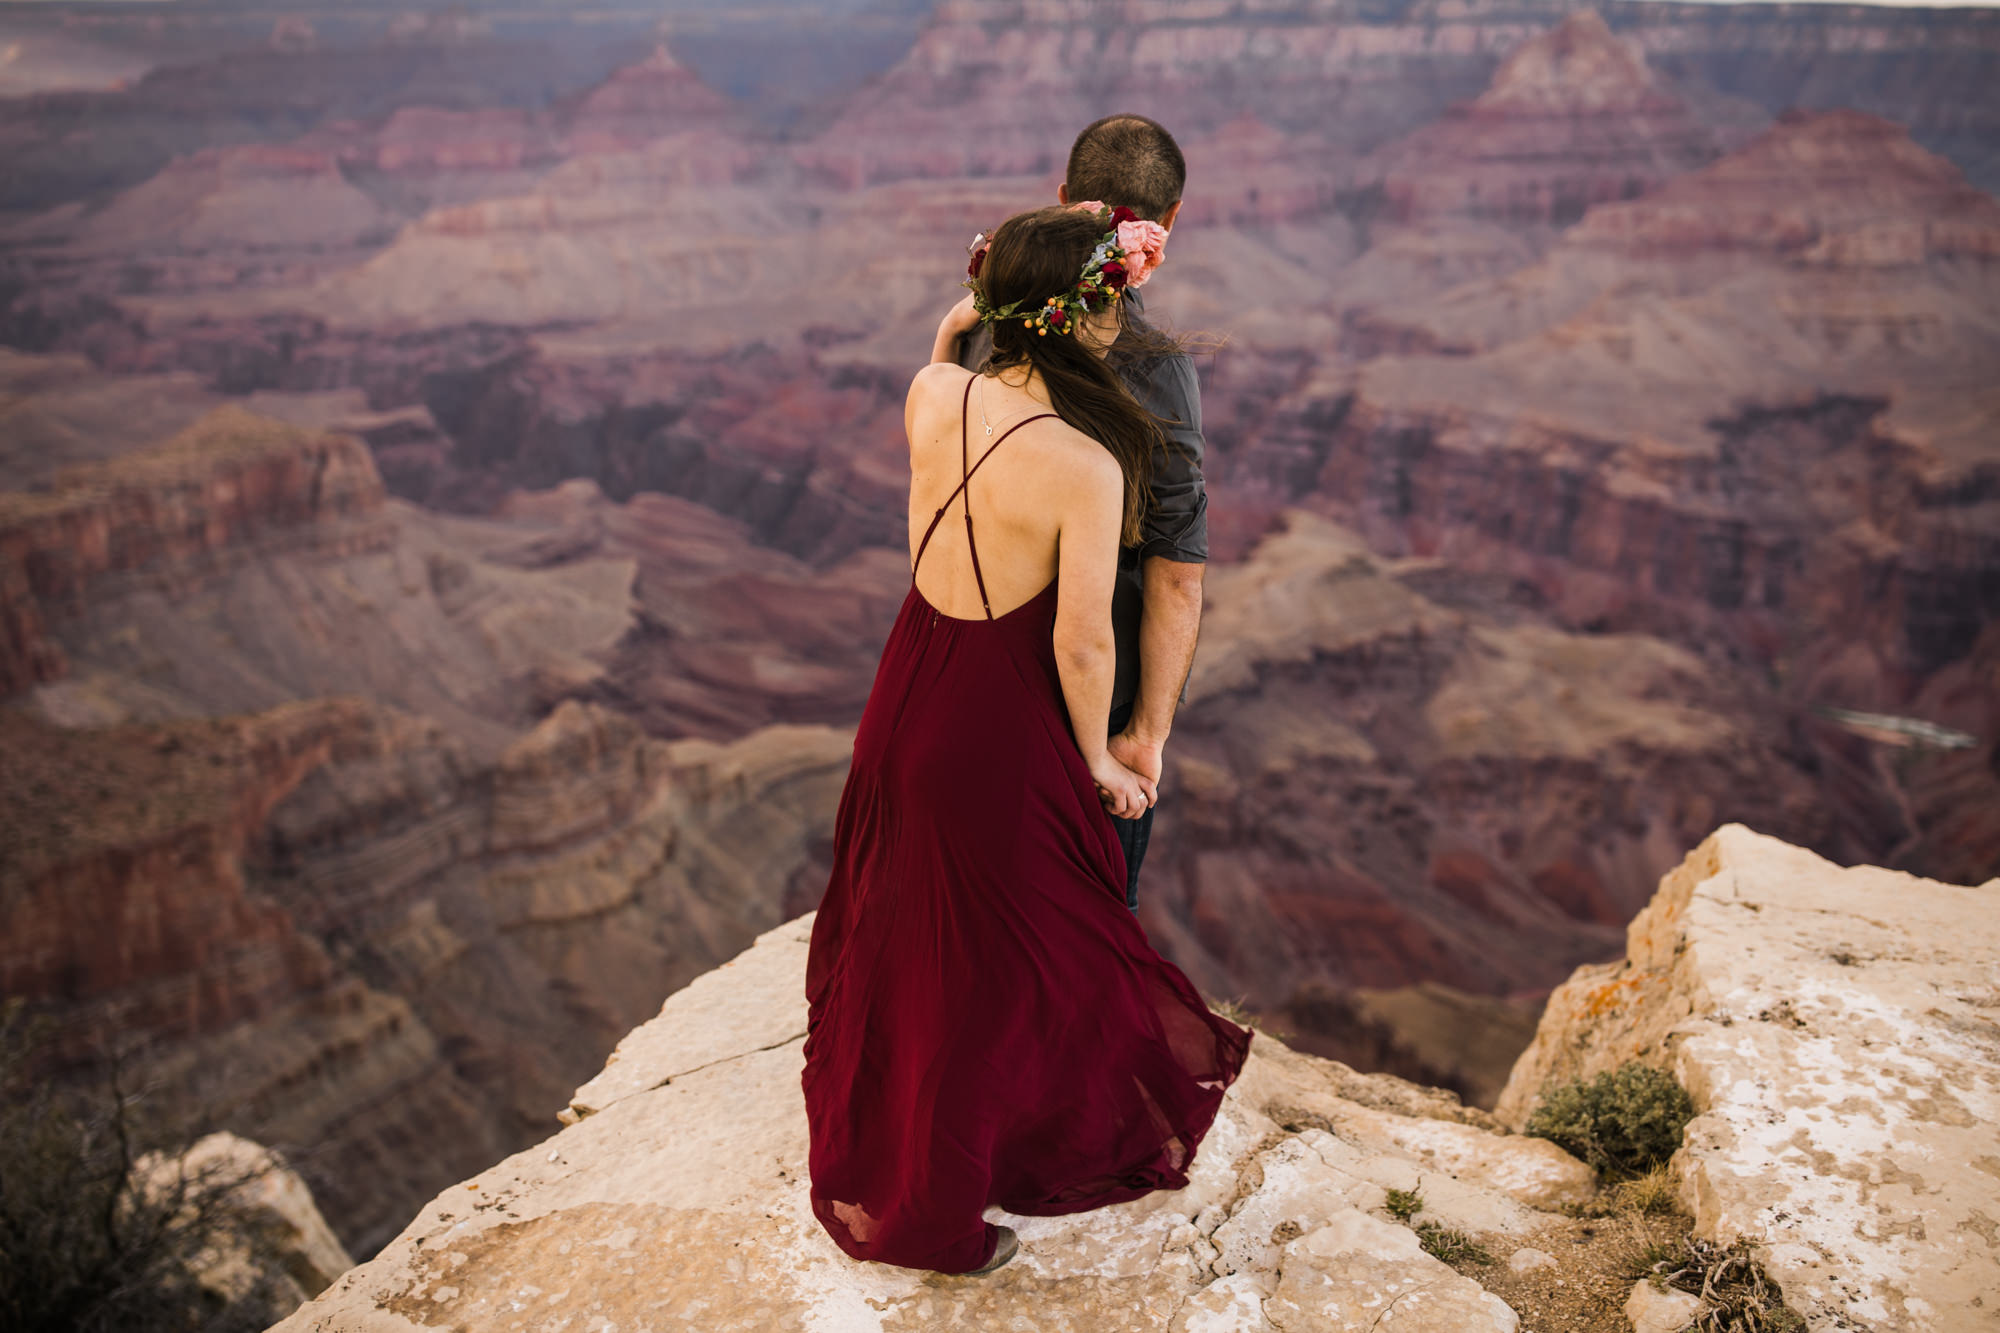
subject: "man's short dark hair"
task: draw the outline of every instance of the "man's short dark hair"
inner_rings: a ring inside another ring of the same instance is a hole
[[[1094,200],[1130,207],[1143,218],[1156,221],[1182,196],[1186,177],[1185,158],[1170,132],[1156,122],[1139,114],[1119,113],[1095,121],[1077,136],[1068,159],[1065,182],[1070,201]]]

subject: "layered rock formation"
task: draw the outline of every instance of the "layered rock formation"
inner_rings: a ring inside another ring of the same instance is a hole
[[[736,736],[767,721],[846,723],[858,713],[880,640],[907,585],[898,560],[872,549],[822,568],[762,545],[763,534],[787,531],[808,550],[873,545],[898,502],[885,480],[859,480],[889,465],[820,451],[787,457],[798,443],[785,424],[817,399],[796,389],[765,403],[769,414],[707,443],[695,427],[660,418],[601,468],[611,474],[661,448],[711,454],[714,467],[686,467],[679,484],[716,508],[643,491],[619,505],[587,481],[513,497],[490,519],[450,518],[389,498],[353,431],[394,464],[436,434],[424,413],[369,413],[357,394],[259,395],[254,414],[218,402],[185,376],[159,380],[104,377],[67,358],[12,358],[4,367],[15,474],[35,488],[6,498],[22,516],[3,543],[23,636],[12,670],[47,715],[75,723],[227,713],[325,694],[360,694],[424,715],[489,756],[565,695],[616,702],[661,735]],[[528,467],[560,472],[536,452],[560,446],[559,423],[528,419],[520,439],[493,432],[494,473],[514,448]],[[720,392],[751,396],[777,372],[767,367]],[[470,472],[432,464],[423,491]],[[848,392],[851,411],[877,411],[872,392]],[[740,508],[757,526],[719,517],[717,508]],[[495,391],[471,410],[498,411]]]
[[[1543,988],[1606,952],[1659,873],[1714,822],[1737,817],[1831,853],[1982,879],[1999,861],[1993,500],[1994,204],[1919,142],[1983,169],[1998,26],[1987,15],[1616,4],[1606,27],[1560,3],[1419,4],[1393,14],[1316,1],[1231,9],[1154,0],[1127,5],[951,3],[895,69],[774,141],[645,39],[553,19],[535,50],[448,21],[357,52],[333,18],[243,60],[158,70],[135,88],[0,107],[1,208],[31,212],[0,253],[0,342],[87,354],[1,364],[0,455],[15,479],[0,562],[0,652],[17,707],[82,731],[31,743],[141,753],[207,715],[260,734],[315,696],[360,695],[329,756],[234,789],[160,912],[163,943],[34,972],[57,1001],[72,974],[95,977],[83,1018],[128,1011],[189,1041],[203,1094],[286,1145],[324,1136],[377,1170],[322,1170],[336,1222],[368,1249],[436,1179],[403,1185],[394,1146],[426,1131],[438,1180],[475,1171],[512,1147],[661,992],[814,898],[840,761],[839,732],[747,734],[769,723],[850,723],[905,582],[901,392],[962,269],[956,238],[1043,198],[1074,128],[1115,105],[1163,114],[1188,146],[1194,184],[1157,306],[1183,328],[1229,333],[1205,385],[1218,565],[1196,699],[1177,729],[1147,924],[1214,993],[1243,996],[1310,1047],[1490,1096]],[[1904,713],[1973,735],[1964,751],[1893,750],[1821,718],[1821,705]],[[154,864],[131,848],[53,874],[85,903],[153,902],[117,868]],[[1692,168],[1784,106],[1841,96],[1918,128],[1843,113],[1793,119],[1702,170]],[[134,454],[186,429],[235,447]],[[223,393],[295,429],[209,413]],[[773,834],[756,808],[764,790],[792,793]],[[188,977],[188,959],[221,960],[210,992]],[[138,819],[85,789],[78,809]],[[687,736],[746,748],[660,751]]]
[[[565,114],[568,148],[571,153],[595,153],[640,147],[668,134],[706,125],[727,126],[738,114],[734,105],[677,60],[663,43],[644,59],[624,66],[584,96]]]
[[[1953,159],[1986,191],[2000,190],[2000,159],[1994,152],[1997,107],[1988,93],[2000,54],[2000,22],[1986,9],[1953,14],[1948,31],[1930,19],[1913,23],[1890,8],[1842,5],[1804,14],[1796,8],[1643,2],[1606,7],[1615,27],[1630,36],[1654,66],[1688,87],[1752,101],[1773,116],[1789,109],[1853,108],[1908,126],[1921,145]]]
[[[40,93],[116,89],[143,75],[152,62],[147,56],[92,39],[87,35],[53,29],[46,25],[14,21],[0,28],[0,97],[14,98]]]
[[[266,533],[304,532],[309,540],[335,545],[366,542],[368,535],[343,521],[366,517],[382,498],[381,485],[365,450],[354,440],[287,429],[232,408],[219,409],[157,446],[111,462],[79,465],[57,473],[46,491],[7,493],[0,511],[0,692],[11,693],[62,674],[65,658],[50,636],[50,621],[79,614],[107,575],[140,575],[171,583],[199,562]]]
[[[583,40],[547,42],[526,38],[455,39],[446,31],[395,42],[369,40],[246,49],[239,35],[223,30],[193,44],[170,35],[164,44],[172,59],[126,86],[97,91],[47,91],[11,99],[1,108],[0,214],[24,215],[62,205],[95,200],[143,181],[171,163],[175,155],[235,144],[282,141],[338,121],[378,119],[408,105],[470,110],[482,106],[540,107],[593,86],[630,57],[610,41],[618,29],[593,26]]]
[[[1957,172],[1878,121],[1834,114],[1790,120],[1740,152],[1641,201],[1595,209],[1540,266],[1458,289],[1423,309],[1425,326],[1486,351],[1470,357],[1383,360],[1360,372],[1319,479],[1321,491],[1358,508],[1371,535],[1476,568],[1501,569],[1543,583],[1575,623],[1631,624],[1636,592],[1703,625],[1725,624],[1763,656],[1799,650],[1779,625],[1827,625],[1853,611],[1853,579],[1886,576],[1895,592],[1872,602],[1872,637],[1892,644],[1885,667],[1919,676],[1964,653],[1994,608],[1981,589],[1993,539],[1984,511],[1995,460],[1962,424],[2000,337],[1983,297],[2000,277],[1990,253],[2000,233],[2000,203],[1965,187]],[[1487,486],[1532,487],[1539,498],[1462,515],[1454,500],[1476,471]],[[1801,448],[1818,460],[1804,479],[1795,472]]]
[[[1699,1234],[1722,1241],[1749,1240],[1808,1326],[1944,1332],[2000,1326],[1992,1298],[2000,1282],[1995,1233],[2000,1194],[1989,1126],[2000,1116],[2000,991],[1993,986],[2000,945],[1992,902],[2000,881],[1964,888],[1867,867],[1845,869],[1740,827],[1730,825],[1694,849],[1629,928],[1626,959],[1581,970],[1555,994],[1496,1111],[1505,1122],[1521,1124],[1550,1080],[1588,1077],[1634,1058],[1670,1070],[1689,1088],[1699,1113],[1672,1165]]]
[[[328,961],[283,912],[247,890],[241,863],[250,842],[304,775],[355,744],[369,729],[367,710],[348,700],[299,705],[256,717],[81,732],[65,731],[17,710],[2,710],[9,831],[4,866],[4,952],[0,952],[0,982],[9,994],[56,999],[73,1019],[95,1009],[111,1028],[183,1041],[256,1017],[328,983]]]
[[[1480,97],[1382,151],[1386,164],[1382,185],[1388,215],[1402,222],[1456,214],[1514,224],[1569,225],[1594,204],[1638,196],[1676,175],[1705,165],[1721,152],[1716,136],[1681,96],[1655,74],[1637,51],[1614,36],[1595,11],[1583,10],[1514,50]]]
[[[1740,656],[1770,664],[1791,707],[1909,708],[1938,672],[1959,670],[1995,616],[1994,470],[1982,369],[2000,350],[1989,311],[1998,268],[1989,257],[2000,206],[1890,125],[1849,112],[1791,117],[1736,153],[1636,200],[1594,207],[1539,263],[1406,302],[1364,306],[1375,360],[1308,374],[1271,415],[1237,424],[1255,445],[1219,460],[1217,472],[1263,494],[1301,496],[1359,529],[1375,549],[1429,557],[1524,588],[1561,626],[1593,632],[1639,630],[1695,646],[1725,641]],[[1827,786],[1846,832],[1826,849],[1849,859],[1894,860],[1931,841],[1908,816],[1900,780],[1857,768],[1850,743],[1807,721],[1800,734],[1816,765],[1848,774]],[[1966,863],[1947,858],[1910,863],[1942,872]]]
[[[262,253],[310,251],[324,263],[352,262],[363,243],[377,243],[398,218],[346,178],[337,154],[303,145],[249,145],[203,150],[181,158],[66,233],[67,249],[130,264],[151,263],[144,276],[127,280],[147,287],[226,286],[239,282],[312,276],[312,269],[265,274],[252,266]]]
[[[1156,941],[1206,988],[1270,1016],[1309,1049],[1490,1096],[1504,1077],[1511,1049],[1468,1050],[1417,1035],[1437,1025],[1410,1021],[1400,1050],[1347,994],[1437,981],[1487,997],[1536,992],[1615,947],[1616,930],[1647,898],[1661,866],[1720,819],[1748,818],[1805,842],[1834,837],[1834,823],[1818,805],[1816,777],[1787,759],[1787,739],[1758,677],[1642,634],[1577,635],[1550,628],[1524,606],[1510,615],[1488,601],[1488,590],[1434,561],[1383,562],[1353,533],[1298,512],[1241,563],[1210,574],[1202,649],[1169,749],[1165,811],[1148,857],[1141,912]]]
[[[843,731],[777,728],[725,745],[649,741],[628,718],[561,698],[613,686],[604,673],[649,608],[682,627],[712,617],[698,641],[668,651],[698,668],[675,680],[676,731],[710,730],[759,681],[774,696],[787,676],[800,712],[853,708],[848,685],[811,676],[806,659],[765,651],[769,619],[810,604],[830,628],[877,615],[867,563],[847,569],[848,606],[775,553],[758,568],[739,529],[691,507],[551,496],[500,519],[449,519],[388,498],[357,439],[221,406],[186,381],[107,430],[126,399],[72,361],[17,359],[9,365],[10,413],[41,489],[7,493],[0,548],[11,577],[15,706],[0,711],[9,832],[0,873],[0,983],[57,1016],[75,1054],[115,1038],[194,1115],[282,1147],[314,1183],[341,1233],[365,1253],[433,1186],[403,1168],[351,1169],[420,1142],[442,1180],[506,1153],[664,993],[811,901],[849,743]],[[259,401],[309,422],[341,414],[337,396]],[[636,551],[670,572],[635,600]],[[179,418],[194,420],[163,444],[142,441]]]
[[[561,684],[561,688],[631,715],[655,735],[727,738],[764,724],[843,721],[859,716],[883,640],[908,589],[907,566],[890,551],[869,548],[824,568],[760,544],[755,531],[698,504],[644,491],[622,506],[608,502],[593,483],[577,481],[548,492],[515,495],[502,512],[558,519],[561,528],[518,550],[523,563],[570,561],[593,555],[629,556],[635,562],[635,627],[608,653],[601,676]],[[798,539],[812,533],[796,509],[787,525]]]
[[[731,745],[650,742],[620,716],[567,704],[493,761],[483,761],[431,724],[345,699],[304,704],[242,719],[61,731],[15,710],[0,711],[11,836],[1,879],[0,984],[54,1012],[78,1052],[114,1037],[132,1053],[136,1077],[158,1081],[179,1107],[278,1147],[298,1166],[353,1249],[370,1252],[438,1182],[511,1152],[661,994],[711,966],[818,889],[822,841],[846,766],[849,736],[820,729],[772,729]],[[399,1159],[418,1144],[426,1166]]]
[[[1123,6],[1115,23],[1085,3],[1024,5],[1018,0],[959,0],[939,6],[929,27],[897,65],[849,99],[811,159],[843,182],[1055,171],[1076,127],[1115,109],[1164,117],[1190,138],[1247,112],[1289,133],[1327,135],[1353,152],[1368,152],[1477,96],[1507,53],[1583,6],[1567,3],[1414,4],[1387,11],[1317,0],[1230,9],[1160,0]],[[1699,116],[1721,128],[1741,128],[1749,120],[1794,106],[1855,106],[1917,125],[1926,142],[1975,162],[1991,185],[1991,128],[1999,112],[1986,85],[2000,53],[2000,29],[1983,14],[1956,15],[1943,26],[1864,7],[1744,14],[1688,4],[1629,3],[1602,6],[1615,30],[1628,31],[1673,80],[1695,90]],[[1909,76],[1915,66],[1934,72],[1936,85]]]
[[[627,1037],[602,1073],[574,1093],[561,1134],[438,1196],[393,1243],[279,1328],[327,1332],[506,1321],[550,1329],[580,1317],[677,1329],[758,1330],[795,1325],[874,1329],[1004,1326],[1024,1318],[1040,1329],[1339,1329],[1341,1313],[1396,1307],[1399,1327],[1455,1333],[1520,1327],[1507,1305],[1420,1249],[1415,1235],[1383,1212],[1387,1188],[1421,1189],[1438,1216],[1516,1247],[1558,1205],[1590,1195],[1591,1172],[1545,1142],[1506,1135],[1447,1095],[1299,1055],[1262,1036],[1201,1151],[1188,1189],[1069,1218],[1005,1219],[1021,1232],[1024,1255],[991,1280],[948,1278],[846,1261],[814,1223],[806,1203],[806,1125],[799,1089],[807,916],[764,935],[752,949],[670,998],[657,1017]]]

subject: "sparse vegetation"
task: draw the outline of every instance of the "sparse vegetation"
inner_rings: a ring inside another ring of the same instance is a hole
[[[1663,1162],[1641,1175],[1614,1184],[1610,1192],[1614,1211],[1623,1214],[1635,1213],[1648,1216],[1660,1216],[1682,1211],[1678,1185],[1669,1168]]]
[[[1652,1276],[1660,1265],[1676,1258],[1681,1250],[1680,1237],[1672,1239],[1643,1241],[1633,1253],[1631,1261],[1626,1268],[1626,1275],[1634,1279]]]
[[[1464,1263],[1491,1264],[1493,1260],[1491,1254],[1462,1231],[1431,1220],[1414,1222],[1413,1227],[1424,1250],[1441,1261],[1455,1266]]]
[[[1492,1264],[1492,1255],[1464,1232],[1432,1219],[1416,1219],[1425,1206],[1420,1188],[1412,1190],[1387,1188],[1384,1207],[1391,1217],[1408,1226],[1415,1232],[1423,1249],[1442,1262],[1454,1265],[1465,1263]]]
[[[1589,1080],[1562,1084],[1547,1092],[1525,1127],[1525,1133],[1548,1139],[1593,1166],[1610,1181],[1637,1179],[1663,1165],[1678,1147],[1695,1110],[1686,1092],[1668,1073],[1635,1061]]]
[[[1784,1305],[1780,1288],[1765,1275],[1749,1243],[1742,1241],[1726,1246],[1688,1236],[1659,1257],[1643,1274],[1661,1288],[1699,1295],[1706,1308],[1690,1327],[1694,1333],[1803,1333],[1807,1326],[1803,1319]]]
[[[1253,1014],[1243,1006],[1242,997],[1227,999],[1204,996],[1209,1008],[1219,1016],[1239,1026],[1251,1028],[1265,1036],[1278,1041],[1288,1041],[1294,1036],[1292,1032],[1275,1027]]]
[[[28,1018],[18,997],[0,1006],[0,1327],[15,1333],[252,1333],[269,1325],[274,1303],[257,1290],[230,1300],[202,1285],[197,1259],[228,1233],[254,1248],[233,1215],[229,1197],[246,1181],[238,1174],[158,1165],[177,1160],[177,1144],[144,1122],[141,1097],[126,1086],[116,1058],[96,1080],[52,1080],[44,1067],[48,1025]]]

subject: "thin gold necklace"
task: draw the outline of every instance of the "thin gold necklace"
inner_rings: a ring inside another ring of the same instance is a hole
[[[982,423],[986,437],[992,437],[993,429],[987,416],[984,391],[985,375],[980,377],[979,394],[981,402]]]

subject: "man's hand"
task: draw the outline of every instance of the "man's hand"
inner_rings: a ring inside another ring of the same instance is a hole
[[[1143,741],[1128,728],[1110,739],[1107,749],[1113,759],[1157,786],[1163,775],[1163,743]]]

